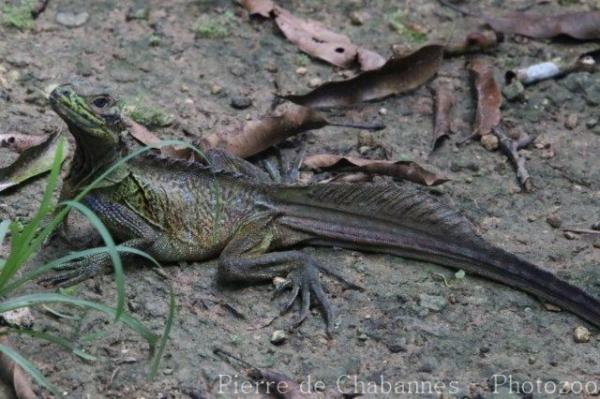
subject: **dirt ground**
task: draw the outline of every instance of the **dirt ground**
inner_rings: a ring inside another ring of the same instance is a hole
[[[279,301],[271,301],[272,285],[239,288],[221,287],[215,281],[216,262],[174,265],[164,268],[175,284],[178,313],[159,376],[148,382],[148,347],[140,337],[100,315],[59,308],[81,317],[77,320],[57,319],[41,309],[36,312],[36,327],[69,336],[99,360],[87,363],[49,344],[21,338],[16,341],[20,349],[64,392],[64,398],[169,398],[260,397],[235,393],[244,376],[211,352],[219,346],[258,366],[274,368],[300,381],[321,382],[329,389],[351,389],[355,377],[359,388],[377,387],[363,397],[409,397],[401,394],[386,394],[382,380],[395,386],[421,383],[418,397],[491,397],[496,387],[496,397],[557,397],[543,391],[522,395],[512,392],[518,384],[526,394],[530,384],[553,382],[568,392],[561,397],[579,397],[580,384],[600,396],[600,336],[595,328],[588,343],[575,343],[573,330],[584,322],[567,312],[550,312],[537,300],[513,289],[471,276],[456,279],[454,270],[396,257],[324,248],[308,249],[319,261],[368,288],[365,292],[353,291],[324,276],[338,316],[335,337],[327,339],[319,309],[280,346],[270,343],[272,332],[286,327],[294,315],[278,318],[268,328],[260,326],[278,314]],[[175,125],[156,131],[163,137],[191,140],[233,121],[268,114],[274,92],[306,92],[311,79],[341,79],[336,68],[303,55],[267,20],[251,20],[243,9],[229,1],[115,1],[52,0],[30,31],[0,25],[0,131],[17,130],[36,135],[64,125],[49,107],[41,91],[52,84],[77,80],[108,86],[123,99],[145,103],[175,116]],[[434,190],[478,223],[487,239],[600,295],[600,245],[588,236],[566,237],[562,229],[549,226],[547,216],[556,214],[564,227],[588,228],[600,219],[600,74],[578,73],[525,88],[525,101],[503,102],[503,118],[515,128],[538,137],[527,151],[527,166],[536,189],[523,194],[508,159],[475,143],[457,148],[455,143],[470,131],[474,102],[463,56],[445,61],[439,74],[450,78],[455,89],[454,125],[458,133],[427,161],[452,179]],[[314,19],[389,57],[391,44],[418,45],[425,38],[399,33],[389,27],[389,16],[405,10],[405,19],[422,27],[431,41],[463,36],[480,25],[476,18],[465,18],[433,1],[293,0],[279,3],[300,16]],[[380,147],[390,159],[427,160],[432,130],[432,97],[429,84],[409,94],[335,113],[342,119],[366,122],[381,121],[388,127],[376,133],[329,127],[303,134],[308,153],[330,152],[357,155],[361,146]],[[490,56],[500,83],[506,70],[560,57],[571,58],[599,45],[568,40],[547,41],[510,37]],[[144,267],[128,267],[128,309],[158,333],[167,317],[167,287],[162,279]],[[463,6],[496,14],[530,5],[533,12],[550,13],[562,10],[589,10],[600,7],[598,1],[495,1],[463,2]],[[0,195],[0,218],[26,218],[33,215],[46,181],[42,178]],[[81,296],[114,304],[116,294],[110,275],[78,286]],[[89,19],[80,27],[68,28],[56,20],[64,12],[88,13]],[[149,18],[125,21],[129,8],[149,8]],[[69,249],[58,244],[46,249],[42,256],[47,260]],[[0,166],[7,166],[17,155],[0,148]],[[208,26],[218,38],[199,37],[193,30]],[[230,103],[251,98],[252,106],[238,111]],[[441,386],[443,394],[427,393],[427,384]],[[365,17],[359,26],[350,21],[354,11]],[[296,74],[299,67],[306,67],[306,75]],[[504,379],[513,385],[493,386]],[[226,302],[244,317],[222,305]]]

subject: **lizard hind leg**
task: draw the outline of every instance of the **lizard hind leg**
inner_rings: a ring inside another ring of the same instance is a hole
[[[335,318],[333,308],[324,290],[319,278],[319,271],[321,267],[314,258],[300,251],[296,250],[273,252],[266,253],[273,237],[269,232],[271,216],[257,217],[240,228],[222,252],[219,261],[219,277],[222,281],[233,282],[260,282],[269,281],[278,276],[287,276],[290,282],[287,286],[291,288],[291,295],[282,313],[287,312],[299,298],[301,305],[299,314],[291,327],[296,327],[304,321],[309,314],[312,297],[316,299],[323,311],[327,327],[327,334],[331,337]]]

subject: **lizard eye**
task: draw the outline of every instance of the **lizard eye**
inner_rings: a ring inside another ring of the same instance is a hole
[[[92,101],[94,102],[92,102],[94,106],[101,109],[106,107],[110,102],[108,98],[104,97],[97,97],[97,98]]]

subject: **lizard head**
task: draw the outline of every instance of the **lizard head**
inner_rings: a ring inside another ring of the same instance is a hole
[[[72,84],[64,84],[55,88],[49,95],[49,101],[52,108],[66,123],[79,144],[87,143],[97,145],[102,144],[116,146],[120,141],[120,133],[123,129],[123,125],[120,110],[115,99],[104,91],[99,91],[84,93],[82,89],[76,89]]]
[[[89,182],[121,158],[127,151],[121,133],[125,128],[116,100],[104,90],[88,89],[84,86],[76,86],[69,84],[57,86],[50,94],[49,99],[51,107],[65,122],[75,138],[76,146],[74,158],[68,178],[67,198],[80,187]]]

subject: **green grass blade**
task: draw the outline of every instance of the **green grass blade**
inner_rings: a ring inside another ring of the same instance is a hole
[[[7,285],[0,293],[0,295],[5,295],[17,289],[28,282],[33,281],[45,273],[60,265],[82,257],[91,256],[108,252],[108,247],[99,247],[75,252],[54,260],[27,273],[17,280]],[[118,252],[123,253],[131,253],[147,259],[152,262],[155,266],[160,267],[160,264],[148,254],[140,250],[120,245],[115,247]]]
[[[41,339],[52,343],[57,345],[61,347],[67,351],[73,353],[84,360],[93,361],[97,360],[95,357],[84,352],[71,343],[71,341],[63,337],[47,333],[26,328],[11,328],[11,332],[18,334],[28,335],[34,338]]]
[[[116,317],[116,310],[108,306],[95,302],[54,293],[39,293],[37,294],[28,294],[8,299],[0,303],[0,313],[24,307],[53,303],[61,303],[84,308],[92,309],[106,314],[113,317]],[[147,341],[152,348],[154,348],[159,337],[153,333],[139,321],[128,314],[124,312],[119,320],[141,336]]]
[[[15,227],[11,241],[11,251],[0,274],[0,290],[4,287],[11,277],[15,275],[19,269],[31,255],[35,251],[39,248],[36,240],[36,245],[31,245],[35,233],[44,218],[50,211],[50,203],[57,184],[63,157],[62,156],[64,148],[64,137],[60,137],[56,149],[55,156],[41,204],[33,219],[27,224],[21,232],[17,232]],[[41,245],[43,239],[38,241]]]
[[[169,284],[169,290],[170,294],[169,299],[169,311],[165,325],[164,331],[158,343],[158,348],[156,353],[152,362],[151,370],[149,376],[150,379],[153,379],[157,374],[160,362],[165,350],[173,324],[176,312],[176,302],[174,293],[173,288],[171,284]]]
[[[80,211],[94,226],[100,234],[108,250],[114,269],[114,273],[117,290],[116,320],[120,317],[124,310],[125,300],[125,278],[121,258],[111,234],[99,218],[86,206],[78,202],[72,201],[66,201],[64,204]]]
[[[61,397],[61,395],[57,388],[54,387],[33,364],[26,359],[17,352],[8,346],[0,343],[0,352],[10,358],[26,372],[31,375],[36,382],[41,386],[47,389],[53,393],[57,397]]]

